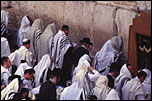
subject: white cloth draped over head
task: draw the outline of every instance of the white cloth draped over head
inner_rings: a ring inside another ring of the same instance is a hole
[[[121,82],[124,77],[128,77],[128,78],[132,79],[132,76],[129,70],[128,69],[126,64],[124,64],[121,69],[120,72],[120,73],[115,80],[115,88],[119,95],[120,97],[120,93],[121,87],[120,89],[121,85]],[[124,85],[125,85],[125,84],[124,83]]]
[[[123,42],[122,43],[122,38],[119,36],[114,36],[114,37],[106,42],[101,49],[101,50],[96,53],[95,58],[94,66],[96,70],[101,71],[105,69],[105,71],[100,74],[107,75],[108,75],[109,71],[109,67],[107,66],[110,66],[112,62],[116,62],[118,58],[122,53],[122,50],[121,50]]]
[[[83,64],[83,61],[87,60],[87,61],[91,62],[91,58],[88,56],[90,55],[84,54],[79,60],[77,67],[75,68],[73,72],[73,77],[77,72],[82,66]],[[89,67],[91,65],[89,64],[86,66]]]
[[[2,37],[1,38],[1,58],[5,56],[8,57],[10,54],[10,49],[9,44],[6,38]]]
[[[39,39],[37,46],[41,49],[37,50],[38,54],[38,61],[40,61],[40,60],[44,54],[49,54],[49,40],[51,37],[52,36],[55,34],[55,32],[54,34],[52,27],[53,29],[52,25],[55,26],[55,24],[49,24],[44,31],[40,38],[40,41]]]
[[[44,71],[45,71],[44,77],[43,78],[43,82],[42,83],[46,81],[47,73],[48,69],[50,68],[51,60],[49,55],[47,54],[45,54],[41,59],[38,64],[34,67],[35,73],[34,78],[35,76],[35,87],[38,87],[40,84],[40,80]]]
[[[107,96],[105,100],[120,100],[119,95],[118,97],[118,93],[115,89],[111,89]]]
[[[9,83],[11,84],[8,84],[6,88],[4,88],[1,92],[1,100],[8,100],[12,99],[13,96],[12,95],[8,95],[13,92],[16,93],[18,92],[19,86],[19,82],[17,78],[15,79],[14,80]]]
[[[5,31],[7,31],[8,19],[8,15],[9,13],[7,11],[1,10],[1,35],[4,34]]]
[[[19,52],[21,59],[22,60],[26,60],[30,66],[33,66],[32,59],[33,55],[32,54],[25,46],[21,46],[17,51]]]
[[[11,74],[8,69],[4,68],[1,64],[1,81],[2,81],[3,78],[2,77],[3,73],[7,73],[8,76],[11,76]],[[1,83],[2,83],[3,82],[1,82]]]
[[[88,95],[88,82],[85,80],[87,80],[85,76],[88,70],[88,66],[89,62],[86,60],[84,61],[83,62],[80,68],[74,77],[72,85],[68,87],[64,88],[64,89],[61,93],[60,100],[80,100],[80,96],[82,92],[83,93],[83,97],[84,101],[86,99],[84,95],[87,93]]]
[[[34,57],[34,59],[38,60],[36,59],[38,59],[38,55],[37,51],[42,49],[38,48],[40,47],[37,47],[37,42],[38,42],[40,38],[42,33],[43,33],[44,29],[44,27],[42,19],[36,19],[33,23],[29,30],[26,32],[26,34],[25,38],[29,39],[30,41],[30,48],[29,49],[32,53]]]
[[[143,83],[141,84],[143,85],[145,94],[147,94],[149,96],[145,99],[147,100],[151,100],[151,74],[150,70],[146,69],[141,70],[144,71],[147,75]]]
[[[136,77],[126,83],[122,88],[122,100],[138,100],[136,99],[137,95],[144,95],[143,87],[139,79],[137,78],[139,77]]]
[[[63,61],[64,56],[67,51],[72,45],[68,37],[69,36],[66,36],[64,32],[60,30],[59,30],[57,34],[53,37],[51,37],[49,43],[50,41],[49,46],[51,50],[50,51],[50,57],[51,55],[54,59],[54,62],[52,64],[52,71],[54,68],[58,68],[62,69]]]
[[[22,45],[22,41],[23,41],[25,34],[24,36],[25,32],[27,32],[29,30],[30,26],[30,21],[27,16],[27,15],[22,18],[22,19],[20,28],[18,32],[17,43],[19,47]]]

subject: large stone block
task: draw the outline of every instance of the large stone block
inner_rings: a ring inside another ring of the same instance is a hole
[[[146,5],[148,10],[151,10],[151,1],[146,1]]]
[[[124,50],[126,57],[128,54],[128,47],[129,33],[129,28],[131,24],[132,26],[132,19],[135,17],[136,13],[134,12],[129,11],[120,9],[119,8],[116,15],[116,19],[115,20],[117,24],[118,28],[118,35],[122,36],[124,44]]]

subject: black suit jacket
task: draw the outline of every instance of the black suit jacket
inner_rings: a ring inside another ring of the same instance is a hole
[[[112,76],[111,75],[107,75],[108,81],[108,87],[113,88],[114,88],[114,80]]]

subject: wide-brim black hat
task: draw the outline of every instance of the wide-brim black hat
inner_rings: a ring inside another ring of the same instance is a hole
[[[82,38],[84,39],[79,41],[82,43],[87,43],[91,45],[93,45],[93,44],[90,40],[90,38]]]

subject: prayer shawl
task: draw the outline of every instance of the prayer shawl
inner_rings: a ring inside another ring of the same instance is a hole
[[[107,75],[108,75],[109,71],[109,66],[110,66],[112,62],[116,62],[118,58],[122,53],[121,49],[122,45],[122,40],[120,36],[116,36],[114,37],[110,40],[107,41],[103,46],[100,51],[97,52],[95,56],[95,60],[94,65],[95,69],[99,71],[99,72],[102,71],[104,71],[100,74]]]
[[[36,52],[38,52],[38,63],[44,54],[49,54],[49,39],[52,38],[50,37],[54,35],[52,27],[52,24],[49,24],[44,31],[39,40],[37,44],[37,45],[40,49]]]
[[[85,76],[88,70],[88,69],[87,65],[90,64],[86,61],[83,61],[83,64],[81,68],[80,66],[80,68],[74,77],[74,79],[72,85],[68,87],[64,88],[63,92],[61,92],[60,100],[80,100],[80,96],[82,93],[83,98],[82,96],[83,100],[85,100],[87,95],[88,95],[89,91],[88,85],[89,86],[87,81],[86,76]]]
[[[3,80],[2,75],[4,74],[2,73],[7,73],[8,76],[11,76],[11,73],[7,70],[9,69],[3,68],[5,67],[1,66],[1,81],[4,81]],[[1,82],[1,83],[2,83],[3,82]]]
[[[36,19],[33,23],[29,30],[26,32],[26,37],[24,37],[30,40],[30,46],[29,50],[32,52],[33,56],[34,60],[33,58],[34,62],[37,61],[38,61],[38,54],[39,56],[38,51],[43,49],[40,49],[37,45],[42,33],[43,33],[44,28],[43,21],[40,19]]]
[[[141,84],[143,85],[145,94],[149,95],[148,96],[146,99],[147,100],[151,100],[151,72],[147,69],[143,69],[142,71],[146,72],[147,75],[143,83]]]
[[[8,19],[8,12],[3,10],[1,10],[1,35],[5,33],[7,31]]]
[[[19,86],[19,82],[17,78],[15,79],[14,80],[9,83],[11,84],[8,84],[6,88],[4,88],[1,92],[1,100],[11,100],[13,98],[14,94],[18,92]]]
[[[126,83],[127,84],[123,86],[122,89],[122,100],[136,100],[137,95],[144,95],[143,87],[140,81],[141,80],[137,78],[139,77],[136,77],[134,78]]]
[[[24,16],[22,19],[20,28],[18,32],[17,43],[20,48],[21,46],[23,41],[25,34],[24,36],[25,32],[27,32],[29,30],[30,26],[30,22],[28,18],[26,17],[28,16]]]
[[[45,82],[46,81],[47,73],[51,63],[50,56],[47,54],[45,54],[41,59],[38,64],[34,67],[35,73],[34,78],[35,76],[35,87],[38,87],[40,84]],[[43,80],[41,83],[40,80],[42,77],[43,79]],[[45,70],[44,76],[42,75]]]
[[[118,93],[115,89],[111,89],[107,96],[105,100],[120,100],[119,95],[118,97]]]
[[[33,57],[31,52],[24,46],[21,46],[17,51],[19,52],[21,59],[22,60],[26,60],[30,66],[33,66],[32,60],[32,56]]]
[[[2,37],[1,38],[1,58],[5,56],[8,57],[10,53],[10,49],[9,44],[6,38]]]
[[[53,63],[52,64],[52,71],[54,68],[58,68],[62,69],[63,61],[64,56],[67,51],[72,45],[68,37],[69,36],[66,36],[64,32],[60,30],[59,30],[57,34],[53,37],[50,39],[50,45],[49,45],[51,50],[50,51],[50,57],[51,55],[54,59]]]
[[[123,85],[121,85],[123,78],[128,77],[130,79],[132,79],[132,76],[129,70],[128,69],[126,64],[124,64],[121,69],[120,72],[120,73],[115,80],[115,87],[114,87],[118,93],[118,94],[120,98],[120,91],[121,93],[120,89],[121,91],[121,86]],[[124,82],[124,86],[126,83],[127,82]]]
[[[11,62],[11,67],[9,69],[10,73],[14,72],[13,71],[13,66],[19,67],[17,66],[19,66],[21,62],[20,55],[18,51],[16,51],[12,53],[8,56]],[[15,69],[17,69],[16,67]]]

